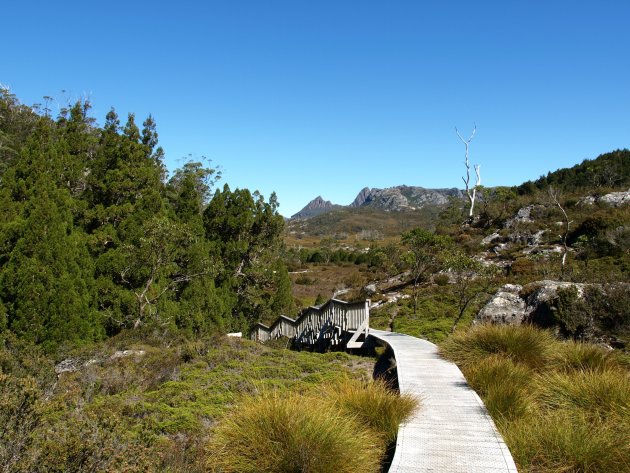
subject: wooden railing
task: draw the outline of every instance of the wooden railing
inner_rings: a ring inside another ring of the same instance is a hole
[[[369,328],[369,311],[370,301],[350,303],[336,299],[332,299],[320,306],[312,306],[302,311],[296,319],[281,315],[270,327],[258,322],[249,333],[251,339],[263,342],[284,337],[291,339],[297,348],[305,346],[325,349],[337,347],[341,345],[347,348],[362,348],[363,342],[358,339],[363,334],[366,339]]]

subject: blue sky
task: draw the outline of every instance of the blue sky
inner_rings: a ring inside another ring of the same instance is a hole
[[[476,122],[478,130],[471,147],[471,162],[480,163],[483,185],[513,185],[614,149],[630,147],[630,2],[624,1],[395,1],[281,1],[133,2],[34,2],[26,0],[2,6],[0,83],[7,85],[26,104],[41,102],[44,95],[54,96],[58,103],[88,95],[99,123],[112,105],[121,116],[134,111],[140,122],[150,113],[155,117],[170,170],[177,168],[187,155],[207,157],[223,168],[224,180],[232,187],[259,189],[265,196],[276,190],[284,216],[293,214],[318,194],[336,203],[349,204],[363,186],[384,187],[402,184],[436,187],[461,187],[464,148],[454,133],[455,125],[466,135]]]

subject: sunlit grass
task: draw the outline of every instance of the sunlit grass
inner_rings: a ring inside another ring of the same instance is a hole
[[[594,371],[590,370],[567,373],[551,372],[540,377],[539,400],[544,408],[580,410],[590,417],[598,417],[604,420],[612,417],[622,421],[630,423],[630,379],[627,374],[620,370]]]
[[[630,472],[630,380],[627,369],[619,356],[594,345],[556,341],[549,332],[526,326],[517,327],[501,326],[477,326],[466,332],[458,332],[440,346],[442,353],[459,364],[472,387],[479,393],[502,433],[520,471],[543,472]]]
[[[440,347],[440,352],[445,356],[461,366],[465,367],[477,363],[489,355],[500,355],[517,363],[521,363],[531,368],[540,367],[548,361],[552,355],[555,342],[551,333],[528,326],[486,325],[477,325],[466,331],[459,331],[445,341]]]
[[[566,371],[585,370],[600,371],[612,368],[617,368],[622,366],[614,352],[592,344],[570,341],[561,343],[557,343],[556,348],[552,361],[559,370]]]
[[[246,398],[223,421],[215,431],[209,450],[209,467],[215,472],[262,473],[266,472],[283,473],[328,473],[375,472],[379,470],[383,450],[380,445],[381,439],[368,429],[354,416],[347,415],[331,404],[295,394],[284,396],[271,393]]]
[[[572,411],[556,410],[545,414],[528,417],[509,424],[502,429],[504,437],[521,472],[582,472],[621,473],[630,471],[630,444],[629,440],[630,430],[626,424],[625,428],[608,422],[592,421],[585,415]]]
[[[332,384],[325,389],[324,396],[331,402],[347,414],[354,417],[366,426],[372,429],[382,437],[387,445],[396,439],[399,425],[411,416],[415,410],[419,408],[420,400],[410,394],[399,394],[389,389],[386,383],[382,381],[359,382],[355,380],[347,379]]]
[[[485,405],[492,416],[498,419],[514,419],[522,417],[532,410],[532,392],[530,388],[533,372],[525,366],[515,364],[511,359],[496,355],[488,357],[473,365],[469,365],[464,373],[469,383],[484,399]]]

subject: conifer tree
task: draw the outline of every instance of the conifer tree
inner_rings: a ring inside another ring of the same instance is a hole
[[[8,328],[25,338],[53,347],[67,340],[77,342],[99,338],[102,333],[95,306],[93,265],[86,247],[84,235],[74,227],[73,212],[77,205],[69,190],[55,182],[56,173],[50,171],[60,168],[67,157],[65,143],[57,138],[53,125],[43,118],[37,128],[38,133],[32,137],[18,160],[5,176],[3,194],[13,193],[13,214],[17,217],[11,222],[4,222],[2,232],[11,235],[1,257],[4,262],[0,271],[0,296],[6,309]]]

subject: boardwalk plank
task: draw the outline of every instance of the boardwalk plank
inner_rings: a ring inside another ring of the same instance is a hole
[[[468,385],[463,375],[456,365],[441,358],[435,345],[425,340],[401,334],[370,329],[370,335],[392,347],[396,359],[398,380],[401,393],[411,393],[422,399],[422,407],[405,423],[400,426],[395,453],[389,473],[439,472],[444,473],[470,473],[517,472],[516,466],[509,451],[480,398]]]

